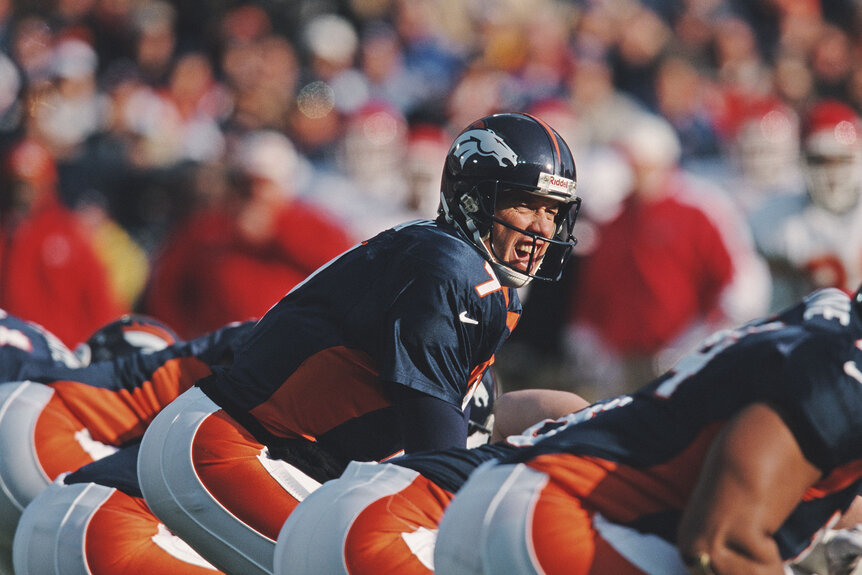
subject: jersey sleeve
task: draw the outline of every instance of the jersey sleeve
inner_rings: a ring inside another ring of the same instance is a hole
[[[187,347],[188,351],[184,352],[196,357],[208,365],[225,364],[232,362],[233,354],[242,344],[255,325],[256,321],[246,321],[229,324],[219,329],[189,341]]]
[[[114,391],[135,389],[152,377],[157,370],[173,360],[193,356],[209,366],[230,362],[233,352],[255,325],[253,321],[227,325],[221,329],[192,340],[179,342],[152,353],[133,353],[75,368],[57,364],[48,365],[30,362],[22,368],[22,378],[48,384],[57,381],[74,381]]]
[[[862,411],[862,376],[855,361],[850,358],[854,355],[847,352],[846,343],[839,343],[830,338],[813,340],[804,344],[789,357],[785,367],[785,373],[781,380],[786,389],[777,390],[775,403],[793,433],[806,458],[825,473],[847,462],[862,458],[862,424],[859,415]]]

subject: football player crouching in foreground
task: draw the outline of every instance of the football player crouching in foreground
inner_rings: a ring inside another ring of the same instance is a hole
[[[118,572],[152,575],[204,575],[216,570],[184,542],[167,530],[152,513],[142,497],[136,475],[137,445],[132,445],[69,474],[65,474],[38,495],[24,511],[15,535],[13,552],[15,573],[19,575],[111,575]],[[530,390],[506,393],[497,401],[484,399],[470,407],[493,407],[493,417],[479,416],[482,421],[495,421],[494,430],[520,426],[525,419],[542,419],[587,402],[572,394],[557,391]],[[493,390],[493,378],[485,378],[483,389]],[[484,432],[478,430],[470,437],[474,441],[482,441],[476,435]],[[292,571],[316,573],[326,571]]]
[[[859,488],[862,484],[859,409],[862,405],[862,373],[855,367],[862,358],[862,291],[853,303],[839,290],[824,290],[777,316],[714,335],[662,377],[635,393],[602,401],[556,421],[545,421],[506,441],[470,450],[449,449],[392,459],[386,464],[352,463],[339,480],[328,482],[304,501],[284,524],[276,547],[275,574],[320,573],[440,575],[542,574],[686,575],[785,573],[847,575],[858,567],[862,544]]]
[[[22,510],[57,477],[108,455],[127,445],[137,443],[156,413],[201,377],[210,373],[210,366],[230,359],[232,349],[251,327],[251,323],[231,325],[195,340],[178,341],[172,330],[160,322],[144,316],[133,315],[124,317],[101,328],[85,343],[88,356],[102,360],[83,367],[29,362],[19,371],[23,381],[0,383],[0,517],[0,558],[8,565],[11,561],[12,539]]]
[[[779,314],[713,336],[671,370],[633,394],[588,408],[593,416],[547,435],[534,444],[476,469],[455,497],[440,522],[434,557],[437,575],[523,574],[708,575],[783,575],[792,560],[802,559],[821,530],[828,527],[855,502],[862,479],[862,290],[852,298],[838,289],[824,289]],[[829,573],[849,573],[860,551],[851,547],[840,566],[833,566]],[[846,543],[850,530],[832,538],[832,551],[846,552],[833,542]]]
[[[493,115],[476,121],[457,136],[446,157],[441,186],[441,210],[437,219],[411,222],[388,229],[332,260],[283,297],[260,320],[230,366],[218,368],[158,415],[142,440],[138,469],[141,490],[155,515],[220,570],[251,575],[272,573],[273,554],[279,531],[294,508],[318,483],[338,477],[350,461],[380,461],[402,453],[466,445],[469,398],[520,317],[521,307],[516,289],[536,278],[557,280],[574,244],[573,227],[580,200],[575,194],[575,165],[570,150],[557,133],[538,118],[518,113]]]
[[[58,366],[73,368],[82,367],[81,360],[57,337],[39,324],[14,315],[0,309],[0,382],[21,381],[25,369],[41,369]],[[12,575],[11,558],[11,536],[15,527],[6,518],[8,510],[0,511],[0,531],[5,530],[9,536],[5,538],[0,535],[0,575]],[[19,510],[14,510],[13,515],[16,521]],[[0,498],[5,493],[0,485]],[[4,509],[0,503],[0,510]]]

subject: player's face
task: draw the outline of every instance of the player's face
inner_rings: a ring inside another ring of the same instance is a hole
[[[502,191],[497,198],[495,215],[498,219],[515,228],[527,231],[543,237],[553,237],[556,227],[555,219],[559,214],[560,202],[521,191]],[[535,240],[535,253],[533,253],[534,239],[530,236],[495,222],[491,236],[493,240],[493,253],[504,262],[528,273],[536,273],[549,244],[541,240]],[[532,265],[530,265],[532,253]]]

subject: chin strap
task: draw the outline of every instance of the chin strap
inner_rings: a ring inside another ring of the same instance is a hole
[[[491,265],[498,277],[498,279],[503,286],[517,289],[525,286],[531,282],[532,278],[526,274],[517,271],[505,265],[492,260]]]

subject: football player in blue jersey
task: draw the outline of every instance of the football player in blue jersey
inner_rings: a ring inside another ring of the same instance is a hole
[[[107,456],[126,446],[140,441],[146,427],[158,411],[201,378],[211,373],[209,366],[229,361],[233,347],[250,329],[253,323],[233,324],[194,340],[180,342],[168,326],[147,316],[129,315],[107,324],[86,341],[86,356],[102,360],[87,364],[27,361],[17,372],[21,380],[0,384],[0,536],[0,563],[7,563],[14,532],[22,511],[38,494],[60,475]]]
[[[81,368],[88,363],[88,359],[71,350],[53,334],[40,325],[0,310],[0,382],[21,382],[30,374],[44,372],[55,368],[72,370]],[[0,516],[0,563],[0,574],[11,573],[9,550],[14,526],[21,508],[9,507],[8,494],[16,488],[7,485],[0,470]],[[30,404],[21,392],[21,383],[0,385],[0,427],[4,426],[2,422],[18,417],[22,409],[26,410]],[[0,457],[0,469],[11,464],[12,456],[6,450]],[[13,432],[13,440],[20,442],[27,432],[16,426]],[[103,353],[107,352],[107,341],[97,345]],[[4,400],[12,393],[17,397],[12,403]],[[105,326],[90,337],[95,338],[109,326]]]
[[[149,509],[141,494],[136,472],[139,444],[132,444],[59,478],[40,493],[24,510],[14,537],[14,568],[16,575],[113,575],[121,564],[124,572],[138,572],[150,575],[205,575],[216,570],[183,541],[168,530]],[[499,425],[494,424],[494,432],[520,425],[525,420],[537,420],[574,408],[572,401],[587,403],[572,394],[547,390],[524,390],[502,395],[502,413],[497,408],[497,403],[491,396],[471,406],[494,410],[480,421],[499,421]],[[488,432],[479,429],[467,439],[477,442]],[[485,377],[482,388],[493,392],[493,379]],[[327,572],[313,569],[304,572]]]
[[[147,430],[140,449],[138,472],[142,491],[154,514],[213,564],[224,571],[251,574],[271,573],[273,550],[282,524],[299,502],[324,481],[339,476],[350,460],[379,461],[406,452],[466,445],[470,398],[521,314],[516,289],[537,278],[556,281],[574,245],[573,227],[581,199],[575,194],[575,164],[568,146],[552,128],[536,117],[511,112],[479,119],[457,135],[446,157],[441,184],[441,204],[437,220],[412,222],[384,231],[332,260],[277,302],[258,323],[230,366],[217,369],[164,410]]]
[[[30,368],[40,369],[57,366],[77,368],[82,366],[80,358],[52,333],[37,323],[21,318],[0,309],[0,382],[11,382],[21,380],[25,369]],[[5,539],[0,535],[0,575],[11,575],[12,571],[9,545],[11,544],[11,531]],[[0,488],[0,498],[3,492]],[[4,522],[0,518],[0,525]]]
[[[852,297],[837,289],[820,290],[778,315],[715,334],[665,374],[633,394],[598,403],[582,411],[590,416],[546,434],[534,443],[476,469],[451,502],[441,520],[434,553],[434,569],[438,575],[522,574],[709,575],[781,575],[806,555],[819,534],[855,505],[862,479],[862,288]],[[820,575],[850,574],[861,550],[858,533],[850,529],[826,542],[827,554],[840,560]]]

